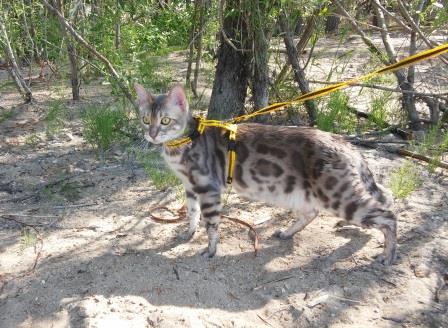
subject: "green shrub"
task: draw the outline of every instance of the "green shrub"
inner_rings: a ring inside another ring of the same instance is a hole
[[[0,112],[0,123],[4,122],[13,117],[14,113],[12,109],[6,110],[7,109],[2,109]]]
[[[26,145],[32,148],[34,148],[38,145],[41,140],[39,136],[34,133],[27,136],[24,141]]]
[[[348,104],[349,98],[345,92],[337,91],[330,94],[328,102],[325,107],[318,110],[317,119],[316,123],[318,128],[325,131],[337,133],[349,133],[355,131],[357,123],[356,115],[350,111]]]
[[[62,101],[53,101],[50,106],[44,120],[46,127],[46,132],[47,136],[51,136],[57,134],[65,125],[65,121],[68,116],[68,112]]]
[[[391,177],[389,186],[391,190],[395,197],[402,199],[407,198],[411,193],[417,189],[422,185],[422,181],[419,170],[413,162],[407,161],[404,165],[397,169],[393,172]]]
[[[130,121],[126,114],[125,110],[111,107],[91,107],[86,109],[82,116],[83,126],[83,136],[86,141],[98,150],[102,155],[109,150],[113,144],[122,143],[129,140],[129,138],[126,132],[129,130],[130,125]]]
[[[373,123],[378,127],[382,129],[388,126],[387,119],[388,121],[388,113],[387,108],[392,96],[392,92],[385,92],[373,97],[372,101],[372,105],[369,117],[369,120]]]

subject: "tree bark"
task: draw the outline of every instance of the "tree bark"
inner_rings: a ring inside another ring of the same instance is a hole
[[[24,80],[21,74],[13,51],[10,42],[6,28],[4,22],[4,17],[3,13],[0,13],[0,42],[4,50],[5,55],[10,67],[8,70],[14,81],[18,90],[23,97],[26,103],[31,102],[33,98],[32,93],[30,89]]]
[[[186,76],[186,84],[187,86],[191,87],[191,79],[192,65],[194,58],[195,38],[196,40],[197,34],[197,25],[199,18],[199,2],[202,0],[195,0],[194,3],[193,15],[191,28],[190,32],[189,43],[189,48],[188,59],[187,57],[188,62]]]
[[[79,72],[76,48],[71,41],[70,35],[68,35],[66,28],[64,25],[65,18],[64,20],[63,0],[55,0],[55,7],[58,9],[62,16],[61,18],[58,18],[60,25],[60,29],[61,33],[65,40],[66,44],[67,52],[70,64],[71,79],[72,97],[73,101],[78,101],[80,98],[80,85],[81,81],[79,77]]]
[[[116,6],[115,19],[116,21],[114,27],[114,34],[115,32],[114,39],[114,45],[117,50],[120,48],[121,32],[121,28],[120,15],[119,10],[120,12],[120,7],[119,0],[116,0]]]
[[[279,22],[282,29],[284,33],[284,41],[287,51],[288,59],[293,69],[296,82],[297,82],[302,93],[303,94],[310,92],[309,84],[306,78],[303,70],[300,66],[299,57],[296,47],[294,45],[293,36],[288,24],[286,16],[284,12],[281,12],[279,18]],[[314,125],[317,118],[317,109],[315,103],[311,100],[307,100],[304,104],[308,114],[311,126]]]
[[[254,106],[254,110],[260,109],[267,106],[269,102],[269,81],[268,58],[269,38],[264,30],[260,27],[254,31],[254,39],[253,60],[254,70],[252,81],[252,87]]]
[[[206,4],[203,0],[198,0],[199,12],[199,22],[198,29],[194,44],[195,44],[196,54],[194,76],[193,82],[191,86],[192,91],[196,97],[198,96],[197,89],[199,74],[201,62],[203,47],[203,31],[205,27]]]
[[[385,21],[383,12],[380,9],[378,5],[378,0],[372,0],[375,14],[378,20],[378,24],[381,29],[381,35],[386,52],[390,63],[395,63],[397,62],[395,50],[391,41]],[[402,104],[403,108],[407,114],[413,129],[417,129],[419,125],[419,118],[415,104],[415,98],[413,94],[408,92],[402,94]],[[394,73],[398,81],[398,84],[401,90],[406,91],[413,91],[413,71],[414,69],[412,65],[408,70],[408,75],[404,69],[395,71]],[[411,52],[415,50],[411,43]]]
[[[208,114],[208,118],[219,119],[226,119],[244,113],[244,105],[247,93],[247,89],[250,73],[250,62],[251,58],[250,53],[244,50],[248,39],[246,23],[241,19],[241,15],[237,14],[238,10],[231,15],[227,15],[223,20],[220,36],[220,46],[218,52],[218,60]],[[230,8],[238,8],[239,1],[235,0],[229,0],[226,5]],[[226,38],[233,40],[230,44]],[[237,43],[236,39],[241,40]],[[237,49],[233,48],[238,45]]]
[[[54,14],[58,17],[65,27],[70,34],[84,47],[93,55],[99,60],[104,63],[111,76],[116,82],[121,90],[134,107],[134,108],[138,110],[138,106],[133,97],[129,89],[124,82],[109,60],[100,53],[80,35],[76,31],[64,18],[59,11],[49,4],[47,0],[41,0],[44,5]]]

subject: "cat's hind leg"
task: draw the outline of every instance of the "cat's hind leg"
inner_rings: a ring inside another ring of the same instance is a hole
[[[345,207],[346,220],[351,223],[358,225],[365,228],[376,228],[383,232],[384,236],[384,252],[376,258],[384,265],[390,265],[395,261],[396,257],[397,231],[397,219],[393,212],[375,201],[371,200],[362,205],[357,205],[355,201],[350,203]]]
[[[317,216],[318,212],[316,209],[309,209],[307,210],[298,210],[294,211],[295,216],[299,219],[293,223],[293,225],[288,228],[284,231],[278,229],[273,235],[283,240],[287,239],[292,238],[294,234],[302,230]]]

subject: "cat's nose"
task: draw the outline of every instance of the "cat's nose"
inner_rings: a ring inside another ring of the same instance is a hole
[[[158,133],[158,129],[150,129],[149,132],[149,136],[153,139],[155,139]]]

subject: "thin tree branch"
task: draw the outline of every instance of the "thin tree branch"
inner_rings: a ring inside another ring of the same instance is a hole
[[[407,26],[403,21],[396,16],[390,12],[383,6],[378,2],[377,4],[375,1],[374,5],[375,5],[380,9],[387,15],[390,17],[403,28],[409,33],[412,32],[412,29]]]
[[[441,44],[438,44],[440,43],[428,39],[424,34],[420,28],[412,18],[401,0],[397,0],[400,12],[403,17],[411,26],[414,31],[417,32],[424,42],[429,48],[433,48]],[[448,65],[448,59],[443,55],[439,56],[439,57],[444,63]]]
[[[448,92],[446,93],[425,93],[409,90],[402,90],[395,88],[386,87],[372,84],[356,83],[352,83],[351,86],[355,86],[359,87],[376,89],[380,90],[393,92],[398,93],[405,93],[412,94],[416,96],[421,96],[437,98],[447,101],[448,101]],[[336,83],[336,82],[323,81],[315,80],[309,80],[310,83],[329,85]]]
[[[67,30],[74,38],[76,40],[92,54],[105,64],[111,75],[113,77],[124,94],[134,107],[136,109],[138,109],[138,106],[130,92],[128,87],[108,59],[96,50],[94,46],[90,44],[80,35],[77,32],[65,19],[61,13],[55,8],[49,4],[47,0],[41,0],[44,5],[55,15],[59,18],[60,22],[65,26]]]
[[[342,13],[348,20],[352,26],[361,37],[365,44],[369,47],[370,51],[374,53],[381,61],[382,63],[386,65],[390,63],[385,59],[385,57],[383,53],[378,47],[374,45],[373,41],[369,38],[359,26],[355,20],[349,14],[338,0],[334,0],[334,3]]]

